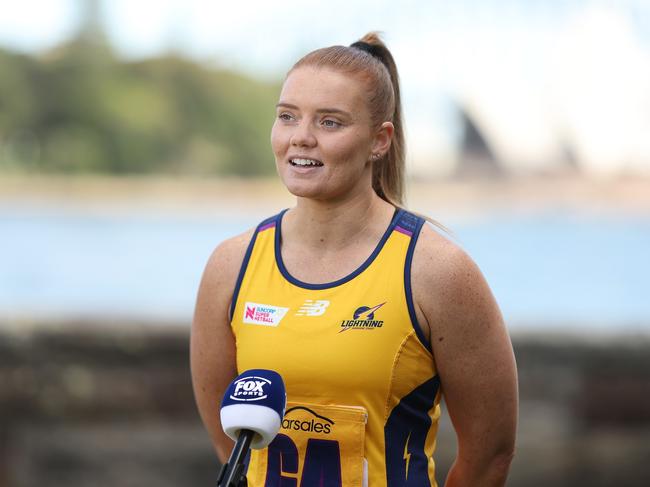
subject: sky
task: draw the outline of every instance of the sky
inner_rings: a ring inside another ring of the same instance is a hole
[[[388,41],[401,44],[393,48],[399,51],[414,43],[425,43],[430,40],[456,37],[460,42],[470,31],[487,43],[498,43],[504,38],[525,37],[526,42],[542,33],[552,31],[586,8],[614,9],[629,16],[638,35],[646,44],[650,42],[650,2],[646,0],[462,0],[454,2],[444,1],[405,0],[398,3],[385,0],[331,0],[327,1],[285,0],[281,3],[256,0],[241,2],[210,0],[99,0],[110,40],[122,55],[132,58],[152,56],[171,48],[183,51],[200,60],[219,60],[257,73],[276,75],[298,56],[308,50],[334,43],[350,43],[366,31],[379,29],[386,33]],[[50,48],[73,34],[85,0],[0,0],[0,44],[25,51],[36,51]],[[435,49],[446,49],[450,46],[438,45]]]
[[[534,169],[560,157],[568,143],[587,169],[603,174],[629,167],[650,171],[650,143],[642,141],[650,126],[650,96],[646,87],[650,85],[650,0],[406,0],[399,2],[384,0],[332,0],[321,2],[304,0],[227,2],[215,0],[101,0],[104,27],[112,46],[125,59],[140,59],[173,50],[208,64],[236,69],[263,79],[279,80],[297,58],[315,48],[336,44],[349,44],[370,30],[381,30],[399,66],[410,147],[415,166],[426,173],[451,171],[461,131],[457,111],[460,105],[483,127],[498,157],[506,163]],[[26,52],[45,51],[75,34],[84,0],[0,0],[0,46]],[[434,171],[417,163],[432,157],[439,161]]]

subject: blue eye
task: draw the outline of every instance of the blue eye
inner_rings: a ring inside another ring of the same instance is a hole
[[[340,123],[333,120],[327,119],[322,122],[324,126],[328,127],[329,128],[333,128],[337,127],[341,125]]]
[[[278,118],[285,121],[289,121],[293,118],[290,114],[286,113],[280,113],[278,116]]]

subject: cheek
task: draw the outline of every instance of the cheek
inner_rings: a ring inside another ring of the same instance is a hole
[[[337,159],[345,164],[358,163],[365,163],[367,160],[367,152],[368,152],[361,136],[356,135],[339,141],[332,146],[332,152],[335,153]]]
[[[283,141],[282,130],[278,127],[277,123],[274,123],[271,130],[271,135],[270,139],[272,150],[276,154],[283,150],[282,148],[284,144]]]

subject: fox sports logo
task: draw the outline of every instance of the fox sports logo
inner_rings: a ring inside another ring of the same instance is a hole
[[[233,383],[234,387],[234,391],[230,396],[231,399],[244,402],[257,401],[266,399],[268,396],[266,391],[272,382],[265,378],[256,376],[247,376],[239,379]]]

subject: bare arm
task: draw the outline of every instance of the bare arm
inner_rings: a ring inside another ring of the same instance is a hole
[[[485,280],[475,263],[461,249],[425,227],[414,258],[414,264],[419,269],[414,277],[415,300],[422,312],[431,338],[431,346],[441,380],[442,390],[458,440],[457,456],[445,483],[445,487],[497,487],[505,484],[514,449],[518,410],[518,397],[516,368],[512,346],[499,309]]]
[[[227,459],[234,444],[223,432],[219,417],[221,399],[229,383],[236,375],[235,341],[230,327],[229,308],[240,267],[252,232],[248,232],[223,243],[215,249],[206,266],[199,288],[192,328],[190,347],[190,365],[195,398],[202,420],[211,438],[219,459],[223,462]]]

